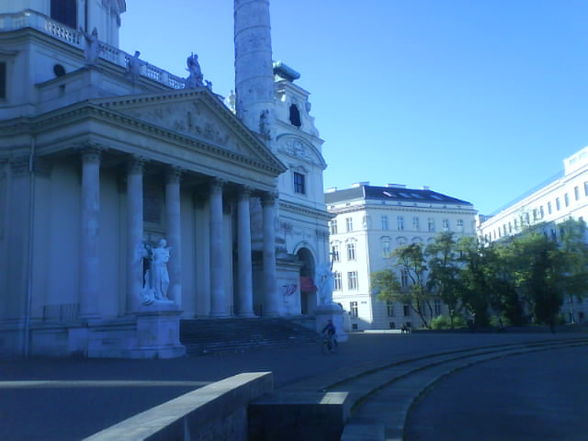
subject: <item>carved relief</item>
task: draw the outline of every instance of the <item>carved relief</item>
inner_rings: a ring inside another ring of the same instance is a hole
[[[230,131],[223,127],[216,117],[209,112],[206,112],[202,105],[196,101],[192,103],[183,103],[179,105],[161,105],[156,107],[128,109],[123,111],[128,114],[135,117],[184,134],[206,139],[220,145],[233,151],[240,151],[241,147],[235,138],[231,137]]]

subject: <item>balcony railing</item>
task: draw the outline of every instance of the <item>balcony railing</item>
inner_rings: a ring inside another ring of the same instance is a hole
[[[13,31],[24,28],[31,28],[44,33],[79,49],[84,50],[84,37],[82,32],[55,21],[48,17],[36,11],[26,10],[18,13],[8,14],[0,14],[0,33]],[[140,70],[140,75],[174,89],[181,89],[185,88],[185,79],[174,75],[149,63],[139,60],[143,63]],[[100,41],[100,50],[99,57],[109,62],[127,69],[131,55],[115,47]]]

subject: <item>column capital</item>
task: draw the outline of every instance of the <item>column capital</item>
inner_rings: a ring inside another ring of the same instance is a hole
[[[84,146],[79,149],[82,159],[84,163],[100,163],[101,156],[103,149],[95,145],[88,144]]]
[[[173,165],[168,165],[166,168],[165,172],[166,180],[167,183],[179,183],[182,175],[184,171],[181,167]]]
[[[279,192],[275,191],[270,191],[272,192],[264,192],[261,197],[261,204],[262,206],[271,205],[275,204],[276,198],[277,200],[279,196]]]
[[[239,197],[246,198],[250,197],[252,195],[255,190],[255,188],[251,186],[247,185],[240,185],[238,191]]]
[[[216,177],[210,180],[210,186],[211,190],[222,190],[227,181],[221,178],[218,178]]]
[[[127,172],[130,173],[142,173],[144,169],[144,166],[146,161],[144,157],[134,155],[130,157],[129,158],[127,162]]]

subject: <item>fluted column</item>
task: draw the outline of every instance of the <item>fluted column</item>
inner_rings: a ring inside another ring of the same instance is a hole
[[[250,205],[251,188],[244,187],[240,190],[238,204],[238,259],[239,287],[239,317],[254,317],[253,306],[253,292],[252,269],[251,244]]]
[[[265,316],[280,316],[280,308],[277,287],[277,274],[275,250],[275,219],[276,215],[275,206],[277,195],[273,193],[267,193],[262,196],[263,224],[264,241],[263,250],[263,269],[264,291],[264,307],[263,312]]]
[[[143,255],[144,251],[143,240],[143,169],[144,163],[142,159],[135,157],[128,163],[127,180],[127,312],[135,312],[138,308],[141,297],[143,282]]]
[[[172,300],[180,307],[182,303],[181,246],[181,226],[180,203],[180,184],[181,170],[176,167],[170,167],[166,172],[166,214],[167,236],[168,244],[171,249],[171,255],[168,264],[168,271],[170,278],[170,283],[167,294],[168,298]]]
[[[100,206],[100,179],[99,175],[100,163],[100,150],[93,148],[87,148],[82,151],[81,211],[80,270],[80,316],[86,319],[99,318],[98,303],[98,297],[100,293],[100,270],[98,250]]]
[[[224,277],[226,276],[223,263],[224,259],[224,239],[223,216],[223,189],[224,181],[215,178],[210,185],[210,259],[211,301],[211,316],[216,317],[226,317],[228,314],[226,306]]]

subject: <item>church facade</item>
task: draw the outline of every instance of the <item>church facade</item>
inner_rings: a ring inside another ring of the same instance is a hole
[[[315,269],[328,258],[327,215],[322,189],[323,160],[320,139],[309,114],[308,93],[294,84],[293,70],[282,64],[272,65],[268,0],[235,0],[236,86],[236,115],[204,80],[196,57],[188,58],[189,78],[179,78],[118,48],[118,31],[126,5],[124,0],[10,0],[0,6],[0,349],[3,353],[65,355],[77,353],[88,357],[175,357],[185,353],[178,336],[180,318],[207,318],[312,315],[317,305],[314,282]],[[248,89],[262,71],[269,94],[246,97]],[[239,40],[252,19],[267,24],[262,34]],[[265,60],[251,59],[247,44],[266,44]]]

